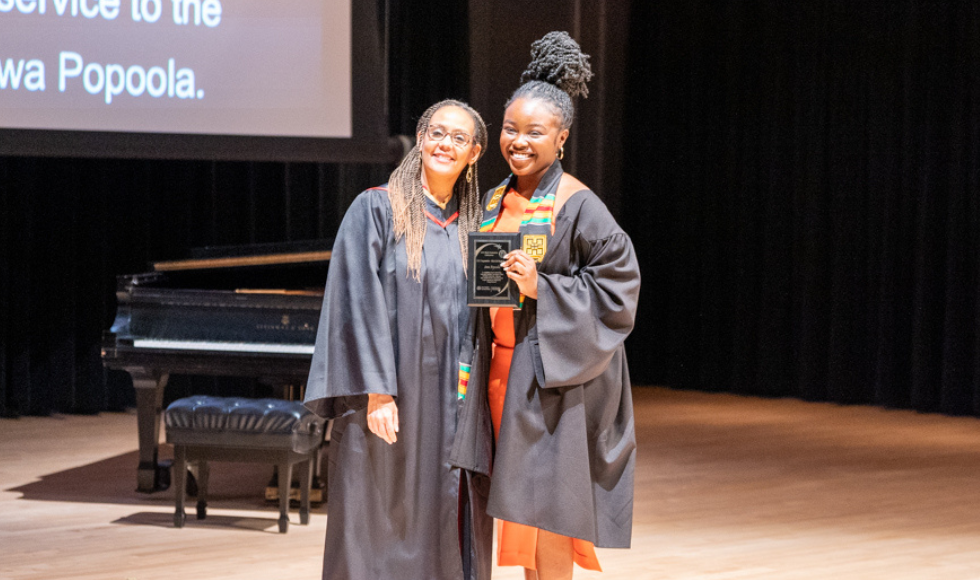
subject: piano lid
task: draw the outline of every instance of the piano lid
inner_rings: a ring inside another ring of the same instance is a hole
[[[193,250],[190,259],[154,264],[154,272],[118,277],[117,293],[118,311],[111,330],[119,340],[154,339],[179,341],[286,344],[313,344],[328,270],[332,239],[246,246],[215,247]]]
[[[118,276],[118,291],[129,292],[134,287],[161,287],[215,290],[235,290],[244,289],[273,292],[294,291],[313,291],[322,294],[329,267],[333,239],[320,239],[239,246],[216,246],[192,249],[186,257],[174,260],[151,263],[147,273]]]
[[[239,246],[216,246],[192,249],[190,259],[157,262],[152,265],[154,272],[169,272],[199,270],[216,270],[226,268],[244,268],[286,265],[297,265],[330,262],[333,239],[324,239]]]

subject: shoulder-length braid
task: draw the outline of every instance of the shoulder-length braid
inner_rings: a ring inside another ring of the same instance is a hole
[[[421,178],[422,168],[421,164],[422,142],[420,138],[415,146],[390,175],[388,186],[388,197],[392,208],[395,237],[396,241],[404,237],[408,261],[408,274],[421,282],[421,257],[426,228],[425,199]],[[477,165],[474,161],[472,181],[467,182],[464,170],[454,184],[453,195],[457,197],[459,205],[458,234],[463,261],[464,274],[466,274],[466,254],[469,232],[478,229],[482,215]],[[455,100],[444,100],[428,108],[418,122],[416,136],[424,135],[434,114],[440,109],[447,106],[459,107],[468,112],[473,119],[475,128],[474,145],[481,145],[481,155],[487,151],[487,129],[480,115],[468,104]]]

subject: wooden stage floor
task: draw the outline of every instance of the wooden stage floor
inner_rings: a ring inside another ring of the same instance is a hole
[[[634,389],[639,442],[633,539],[631,550],[598,550],[605,574],[575,570],[577,580],[607,578],[666,579],[963,580],[980,578],[980,420],[908,412],[638,387]],[[172,528],[173,492],[146,495],[135,493],[136,418],[130,413],[0,420],[0,577],[4,580],[74,579],[79,580],[235,579],[239,580],[318,579],[327,517],[325,505],[315,510],[310,526],[300,526],[294,509],[288,535],[277,534],[276,507],[261,499],[269,468],[244,464],[216,464],[212,471],[212,497],[208,520],[189,519],[185,529]],[[522,579],[516,569],[495,570],[494,578]]]

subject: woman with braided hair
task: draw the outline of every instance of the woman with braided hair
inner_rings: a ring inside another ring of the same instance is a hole
[[[523,233],[523,248],[509,253],[501,265],[523,294],[521,309],[481,308],[475,316],[471,356],[463,356],[471,372],[452,457],[454,464],[475,474],[492,475],[486,513],[498,519],[498,565],[523,565],[526,579],[547,580],[572,578],[573,562],[587,569],[600,570],[594,547],[630,547],[635,441],[630,385],[623,343],[634,323],[640,280],[638,265],[629,237],[617,224],[601,200],[580,181],[562,170],[560,161],[574,116],[572,97],[587,95],[586,83],[592,76],[587,57],[565,32],[552,32],[532,45],[532,61],[505,110],[499,144],[513,174],[485,197],[481,231],[506,231]]]
[[[417,123],[417,145],[391,174],[388,185],[361,192],[346,213],[335,240],[306,394],[306,404],[324,417],[334,418],[328,461],[329,512],[322,578],[332,580],[374,580],[382,578],[416,578],[454,580],[474,578],[474,529],[484,538],[491,534],[492,521],[482,512],[474,514],[468,497],[474,484],[448,463],[456,426],[458,357],[467,326],[465,251],[469,233],[478,227],[481,215],[476,164],[487,144],[487,128],[476,111],[459,101],[444,101],[431,106]]]

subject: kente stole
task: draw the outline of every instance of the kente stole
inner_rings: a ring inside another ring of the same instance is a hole
[[[523,234],[522,249],[538,263],[542,262],[546,254],[552,234],[552,224],[554,217],[554,209],[555,197],[562,173],[560,164],[556,162],[544,177],[532,196],[526,208],[518,231]],[[478,231],[485,232],[491,231],[499,216],[502,208],[502,199],[511,188],[512,176],[495,189],[484,209],[484,218]],[[470,360],[460,362],[457,392],[458,399],[465,398],[471,370]],[[524,301],[524,295],[520,296],[521,307]]]
[[[538,263],[542,262],[547,252],[548,244],[552,234],[553,213],[558,180],[554,179],[553,187],[540,188],[533,194],[526,208],[518,231],[523,234],[522,249],[533,259]],[[484,232],[491,231],[499,216],[502,206],[502,199],[507,193],[510,188],[510,179],[496,188],[485,209],[484,218],[479,231]]]

